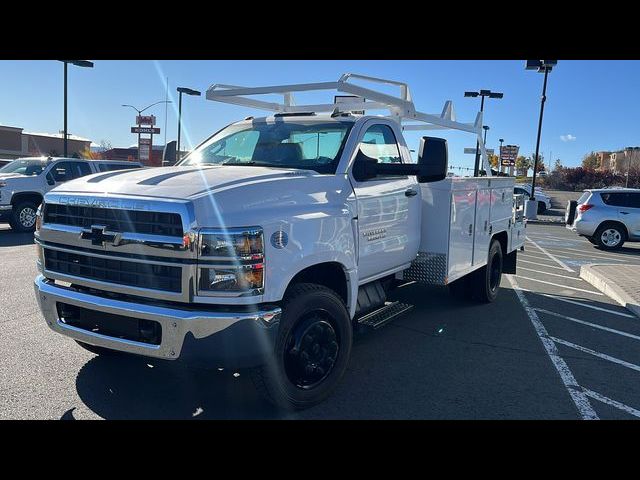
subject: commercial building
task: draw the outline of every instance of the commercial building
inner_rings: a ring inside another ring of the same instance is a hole
[[[102,158],[112,160],[119,160],[138,161],[138,148],[136,145],[135,147],[121,148],[116,147],[102,152],[101,153]],[[164,146],[160,145],[154,145],[151,151],[150,160],[141,162],[146,166],[162,166],[162,159]]]
[[[58,156],[63,155],[64,149],[63,134],[56,134],[29,132],[25,132],[23,128],[10,126],[0,125],[0,158],[13,159],[28,156],[41,156],[45,155]],[[72,135],[68,135],[68,156],[74,156],[81,157],[83,152],[88,151],[91,144],[91,140]]]

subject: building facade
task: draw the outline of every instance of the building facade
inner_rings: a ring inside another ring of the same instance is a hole
[[[0,125],[0,158],[12,159],[30,156],[62,156],[64,151],[63,134],[50,134],[46,133],[24,132],[23,128]],[[82,157],[83,152],[90,150],[91,140],[72,135],[68,135],[67,144],[68,150],[66,155]]]

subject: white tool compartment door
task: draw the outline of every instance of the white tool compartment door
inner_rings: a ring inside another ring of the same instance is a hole
[[[415,259],[417,253],[420,235],[420,206],[421,198],[419,186],[414,176],[387,176],[359,182],[351,177],[357,201],[358,219],[358,259],[359,278],[362,280],[398,267]],[[400,135],[393,121],[373,120],[364,124],[358,147],[368,156],[384,163],[398,163],[404,160],[401,156],[397,141]]]
[[[449,267],[449,277],[457,278],[461,274],[469,269],[472,263],[473,253],[473,245],[474,239],[473,232],[476,198],[476,190],[453,190],[452,195],[450,222]]]
[[[491,189],[487,188],[478,188],[476,207],[476,221],[475,225],[473,266],[486,264],[488,257],[489,243],[491,236]]]

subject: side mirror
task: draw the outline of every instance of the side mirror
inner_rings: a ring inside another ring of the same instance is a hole
[[[425,136],[421,138],[418,159],[419,173],[417,179],[419,183],[425,183],[439,181],[446,178],[448,170],[448,147],[446,139]]]
[[[375,178],[378,174],[378,164],[377,160],[366,155],[359,149],[354,162],[352,171],[354,179],[360,182],[369,180]]]
[[[46,176],[47,183],[50,185],[55,185],[55,181],[51,173],[47,173]]]

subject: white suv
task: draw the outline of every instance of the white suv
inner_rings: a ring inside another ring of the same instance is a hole
[[[592,243],[606,250],[612,250],[620,248],[627,241],[636,242],[640,241],[640,189],[612,188],[600,189],[585,190],[579,200],[568,202],[565,218],[567,228],[585,237]]]
[[[136,168],[142,168],[141,164],[137,162],[106,160],[87,160],[71,158],[47,157],[28,157],[14,160],[0,169],[0,222],[8,222],[13,230],[24,232],[35,230],[36,213],[45,193],[62,183],[79,177],[95,173]]]

